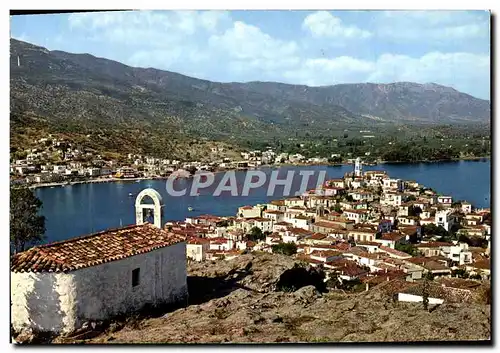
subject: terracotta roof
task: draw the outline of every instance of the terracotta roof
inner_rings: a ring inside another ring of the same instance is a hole
[[[88,235],[54,243],[35,247],[23,252],[14,255],[11,259],[11,272],[67,272],[126,258],[176,244],[184,241],[184,237],[155,227],[151,223],[138,226],[134,225],[121,228],[108,230]]]
[[[285,205],[285,201],[283,200],[274,200],[270,202],[271,204],[279,206],[283,206]]]
[[[187,244],[197,245],[208,244],[210,243],[209,239],[203,238],[193,237],[189,237],[187,240]]]
[[[429,242],[427,243],[421,243],[417,245],[416,246],[416,247],[421,248],[437,248],[442,247],[453,246],[453,243],[441,242]]]
[[[312,234],[309,238],[309,239],[316,240],[321,240],[326,238],[327,236],[325,234],[319,233],[316,233]]]
[[[291,224],[291,223],[283,221],[279,222],[278,222],[273,225],[277,226],[275,225],[290,226]]]
[[[374,246],[379,247],[380,245],[380,243],[367,241],[362,241],[364,242],[356,242],[356,245],[359,246]]]
[[[428,270],[433,271],[449,270],[449,268],[437,261],[431,259],[425,258],[420,258],[422,257],[418,258],[412,258],[405,260],[415,264],[423,267]]]
[[[448,287],[463,289],[472,289],[480,286],[482,284],[481,283],[477,281],[458,278],[454,278],[440,277],[442,278],[437,278],[436,281],[445,286]]]
[[[339,224],[326,221],[318,221],[311,225],[316,226],[317,226],[325,228],[336,229],[340,229],[342,228]]]
[[[283,211],[273,210],[265,210],[264,213],[271,214],[279,214],[283,215],[284,213]]]
[[[488,260],[481,260],[472,264],[466,265],[468,266],[479,269],[490,269],[490,261]]]
[[[302,234],[303,235],[311,234],[312,232],[308,230],[302,228],[292,227],[287,227],[286,230],[293,234],[298,235]]]
[[[229,239],[222,237],[217,237],[215,238],[210,238],[210,244],[226,244],[229,240]]]
[[[311,251],[310,256],[313,256],[325,258],[332,256],[340,256],[341,254],[340,252],[332,250],[320,251],[321,250],[316,250],[312,252]]]
[[[330,250],[328,249],[335,250],[341,250],[336,245],[320,244],[317,244],[313,245],[304,245],[304,247],[306,247],[310,249],[316,249],[322,250],[320,249]]]
[[[405,237],[405,235],[400,233],[392,232],[390,233],[383,233],[382,237],[380,239],[382,240],[397,241]]]
[[[400,257],[405,257],[409,258],[412,257],[412,256],[404,252],[384,246],[380,246],[380,249],[389,254]]]
[[[215,220],[219,220],[223,219],[221,217],[207,214],[203,215],[201,215],[193,217],[190,217],[194,219],[198,219]]]
[[[334,245],[335,248],[342,251],[346,251],[350,249],[351,247],[352,246],[348,243],[346,242],[342,242]]]

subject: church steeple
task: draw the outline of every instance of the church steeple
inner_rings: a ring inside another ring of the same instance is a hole
[[[355,163],[354,174],[357,178],[358,177],[362,176],[362,165],[360,157],[356,158]]]

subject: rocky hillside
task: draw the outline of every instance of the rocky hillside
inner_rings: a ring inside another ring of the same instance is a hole
[[[232,342],[236,343],[303,342],[391,342],[469,340],[488,340],[491,334],[490,306],[481,303],[455,304],[444,304],[425,311],[420,305],[394,302],[388,290],[393,282],[385,282],[370,290],[355,294],[334,291],[326,292],[318,278],[316,270],[301,265],[290,257],[266,254],[249,255],[226,261],[190,264],[188,281],[190,296],[190,305],[155,317],[130,319],[125,322],[114,322],[102,332],[93,332],[70,338],[55,338],[54,343],[80,342],[85,343],[210,343]]]
[[[488,101],[478,99],[450,88],[432,84],[401,83],[385,84],[347,84],[319,87],[313,87],[267,82],[233,83],[220,83],[201,80],[162,70],[135,68],[110,60],[95,57],[88,54],[72,54],[60,51],[50,51],[44,48],[12,39],[11,44],[11,110],[23,114],[27,112],[63,123],[70,121],[111,123],[153,128],[161,128],[168,132],[187,133],[228,138],[235,135],[251,135],[256,132],[267,135],[290,134],[299,129],[322,131],[352,124],[363,125],[385,122],[423,123],[490,122],[490,105]]]

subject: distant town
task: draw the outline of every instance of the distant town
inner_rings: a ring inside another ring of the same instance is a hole
[[[36,187],[61,185],[93,181],[97,182],[124,179],[136,179],[145,178],[150,179],[167,177],[175,171],[186,171],[193,174],[197,171],[219,171],[223,170],[257,168],[264,165],[279,165],[288,164],[309,165],[328,164],[345,162],[353,163],[354,159],[343,160],[341,154],[332,154],[330,158],[319,157],[307,158],[303,154],[276,153],[271,147],[263,151],[258,150],[241,152],[239,159],[223,157],[224,147],[213,147],[210,152],[213,161],[208,163],[197,161],[183,161],[172,159],[163,159],[137,154],[128,154],[127,161],[121,162],[107,158],[81,147],[77,147],[74,143],[49,136],[37,140],[37,147],[22,151],[26,158],[12,160],[10,166],[11,184],[16,185],[24,185]]]

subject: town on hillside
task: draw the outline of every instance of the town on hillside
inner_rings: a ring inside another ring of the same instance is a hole
[[[458,280],[442,282],[452,286],[463,286],[466,280],[490,280],[490,259],[491,215],[489,209],[475,209],[468,201],[454,201],[451,196],[444,196],[415,182],[392,178],[384,171],[364,171],[358,162],[353,173],[346,173],[343,178],[329,180],[318,190],[311,190],[299,197],[291,197],[260,205],[247,205],[239,207],[235,216],[223,217],[204,215],[186,218],[184,222],[167,222],[164,227],[170,231],[185,236],[187,243],[187,258],[191,261],[231,259],[248,252],[263,252],[287,254],[312,266],[321,268],[326,274],[326,280],[335,279],[334,286],[342,287],[342,283],[366,284],[366,288],[386,280],[398,278],[410,283],[419,282],[426,278],[453,278]],[[418,301],[415,297],[400,295],[401,300]],[[445,298],[434,298],[439,301]]]
[[[49,135],[36,141],[36,146],[23,151],[18,151],[11,155],[10,172],[10,177],[12,185],[26,185],[32,187],[53,186],[86,182],[102,182],[126,179],[155,178],[164,178],[178,171],[182,176],[184,171],[192,174],[198,171],[216,171],[255,168],[266,165],[281,165],[285,164],[308,165],[339,163],[343,161],[342,156],[337,153],[331,154],[331,158],[312,157],[308,158],[300,153],[278,153],[270,147],[265,150],[255,150],[239,152],[239,157],[235,159],[234,154],[227,154],[223,146],[211,147],[209,158],[210,162],[204,162],[197,160],[184,161],[173,159],[158,158],[139,154],[128,154],[125,160],[109,158],[64,139]],[[353,163],[354,159],[350,158],[343,160],[348,163]]]

